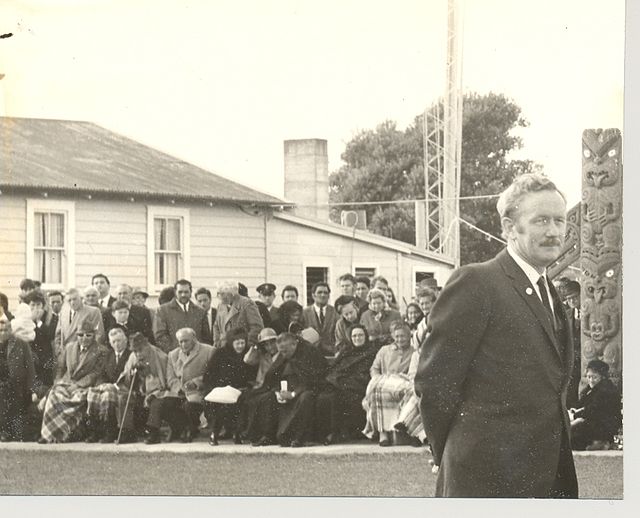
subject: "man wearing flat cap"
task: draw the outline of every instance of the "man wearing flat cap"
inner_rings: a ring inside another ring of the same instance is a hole
[[[280,321],[280,316],[278,308],[273,304],[276,297],[276,285],[269,283],[264,283],[255,288],[259,295],[259,299],[256,302],[265,326],[273,329],[278,333],[283,331]]]

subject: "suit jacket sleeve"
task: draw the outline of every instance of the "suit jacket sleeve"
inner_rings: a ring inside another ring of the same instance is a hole
[[[454,272],[430,313],[431,332],[422,348],[415,378],[415,391],[420,398],[420,406],[426,433],[431,446],[435,464],[440,464],[451,422],[461,402],[463,386],[468,370],[489,321],[489,289],[483,284],[481,275],[473,268],[464,267]]]
[[[257,306],[254,302],[250,301],[245,307],[245,311],[246,319],[248,327],[248,341],[250,345],[258,344],[257,339],[259,334],[263,327],[263,321]]]
[[[166,319],[165,308],[159,307],[158,311],[154,320],[154,334],[156,345],[160,348],[165,352],[171,351],[171,339],[169,335]]]

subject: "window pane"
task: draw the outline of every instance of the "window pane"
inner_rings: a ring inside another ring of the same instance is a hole
[[[64,248],[64,214],[49,214],[49,221],[50,225],[48,239],[48,246],[53,247]]]
[[[165,250],[165,237],[166,233],[165,226],[166,221],[164,219],[156,218],[154,221],[154,241],[155,250]]]
[[[45,283],[45,252],[41,250],[34,250],[34,264],[33,279],[38,280]]]
[[[164,262],[164,254],[160,254],[156,253],[155,256],[155,284],[163,284],[165,283],[164,279],[165,275]]]
[[[167,247],[166,249],[174,251],[181,250],[180,227],[180,219],[167,219],[167,234],[166,239]]]
[[[44,278],[41,282],[52,283],[62,283],[62,251],[47,251],[44,255],[45,259],[44,272]]]
[[[179,278],[179,258],[177,254],[165,254],[166,268],[166,277],[165,284],[174,284]]]
[[[46,241],[46,221],[45,223],[46,214],[37,212],[34,215],[34,226],[35,236],[34,243],[36,247],[40,247],[45,245]],[[36,271],[40,271],[37,268]]]

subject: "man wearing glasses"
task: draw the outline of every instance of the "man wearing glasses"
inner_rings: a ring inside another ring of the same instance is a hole
[[[104,381],[103,376],[108,350],[97,342],[94,324],[84,319],[75,334],[77,338],[77,343],[69,343],[62,352],[55,383],[46,399],[39,443],[69,442],[74,439],[78,439],[80,425],[84,421],[87,410],[87,395],[90,388],[98,385]]]

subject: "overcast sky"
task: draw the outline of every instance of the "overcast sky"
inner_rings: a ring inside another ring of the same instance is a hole
[[[344,144],[360,129],[370,128],[388,118],[404,127],[443,93],[446,16],[446,0],[345,0],[211,1],[85,0],[32,1],[3,0],[0,6],[0,33],[14,32],[14,37],[0,40],[0,113],[11,116],[88,120],[240,182],[277,195],[283,195],[283,139],[322,138],[328,139],[331,172],[339,167]],[[505,93],[520,105],[531,126],[520,133],[526,146],[517,156],[538,161],[575,203],[580,199],[581,135],[583,128],[623,127],[624,0],[577,0],[463,0],[463,84],[466,91]]]

